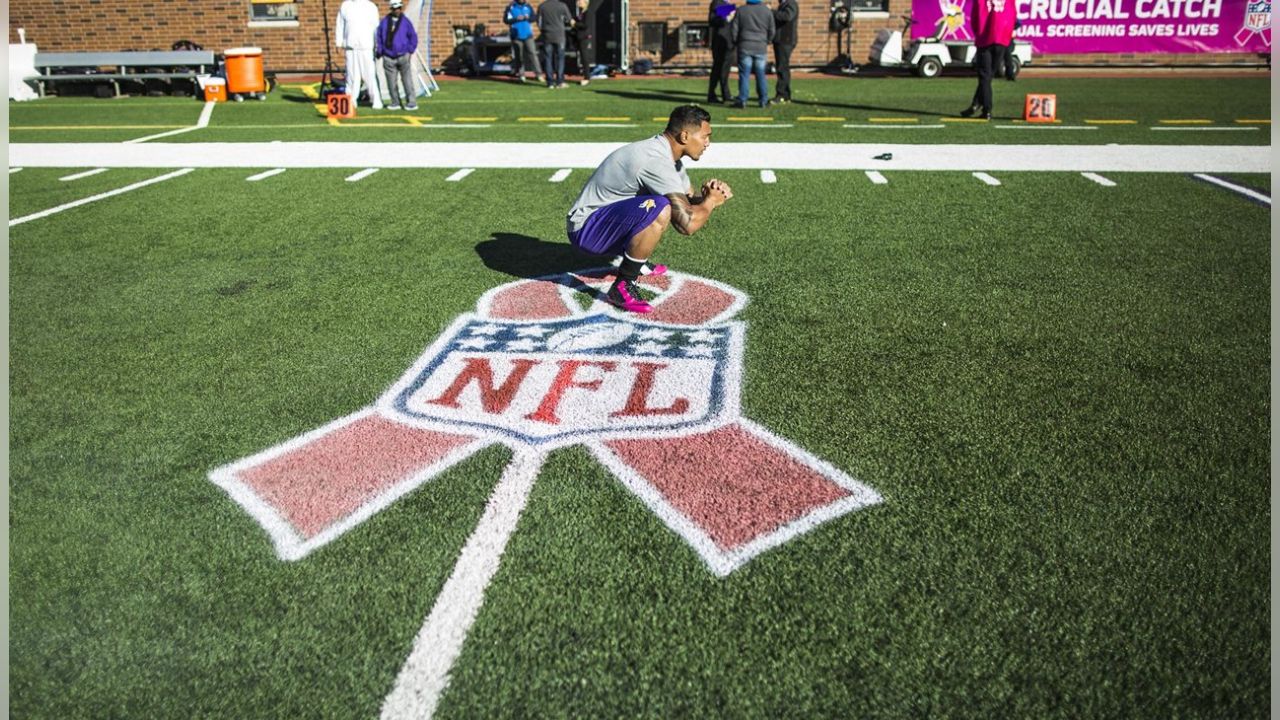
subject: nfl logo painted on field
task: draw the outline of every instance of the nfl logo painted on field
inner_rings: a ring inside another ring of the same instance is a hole
[[[520,322],[463,316],[403,379],[386,394],[378,407],[409,424],[441,430],[464,428],[528,444],[554,446],[579,443],[590,438],[651,436],[658,431],[713,427],[738,414],[739,365],[741,358],[741,323],[732,323],[711,327],[674,327],[640,322],[600,312],[564,320]]]
[[[741,416],[740,400],[745,324],[733,319],[748,301],[742,293],[718,282],[677,273],[640,280],[653,297],[654,311],[640,319],[602,301],[613,271],[601,270],[512,282],[482,295],[474,312],[459,317],[373,405],[282,444],[213,471],[210,476],[264,525],[282,558],[295,561],[331,541],[484,447],[502,443],[515,452],[511,466],[533,479],[549,449],[582,444],[673,531],[684,538],[713,572],[723,576],[765,551],[840,515],[882,501],[875,491],[794,444]]]

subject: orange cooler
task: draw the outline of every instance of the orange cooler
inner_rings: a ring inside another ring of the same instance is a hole
[[[203,81],[204,96],[205,102],[227,102],[227,97],[226,81],[221,78],[210,78]]]
[[[229,48],[225,52],[225,65],[227,80],[227,89],[230,93],[237,94],[260,93],[266,91],[266,86],[262,54],[262,49],[254,47]]]

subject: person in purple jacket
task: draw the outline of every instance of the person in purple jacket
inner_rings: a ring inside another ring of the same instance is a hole
[[[401,103],[397,87],[397,79],[402,80],[404,97],[404,108],[411,111],[419,109],[416,103],[416,91],[412,71],[412,59],[418,45],[418,37],[412,23],[403,18],[403,0],[390,0],[390,13],[379,23],[375,38],[375,55],[381,60],[390,96],[389,110],[401,110]]]
[[[959,114],[963,117],[970,117],[979,113],[983,119],[992,119],[992,80],[1003,59],[1005,50],[1011,42],[1016,18],[1014,0],[973,0],[970,11],[970,21],[977,49],[977,54],[974,62],[978,75],[978,85],[970,106]]]

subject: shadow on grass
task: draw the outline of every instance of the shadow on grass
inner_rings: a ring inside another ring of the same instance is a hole
[[[490,239],[476,244],[476,252],[486,267],[514,277],[526,279],[561,273],[581,271],[605,265],[605,259],[578,251],[566,241],[552,242],[517,233],[494,232]]]
[[[522,279],[533,279],[551,276],[550,280],[594,300],[602,298],[601,291],[585,283],[573,274],[588,277],[601,277],[611,273],[613,269],[605,267],[606,259],[578,251],[566,242],[550,242],[522,234],[495,232],[490,239],[476,244],[476,252],[488,268]]]

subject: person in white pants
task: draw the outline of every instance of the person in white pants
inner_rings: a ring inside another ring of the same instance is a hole
[[[381,18],[377,6],[370,0],[343,0],[339,10],[335,26],[335,44],[345,52],[345,69],[347,85],[347,92],[355,104],[360,92],[362,82],[368,86],[368,94],[374,109],[383,109],[383,103],[377,80],[374,61],[376,31]]]

